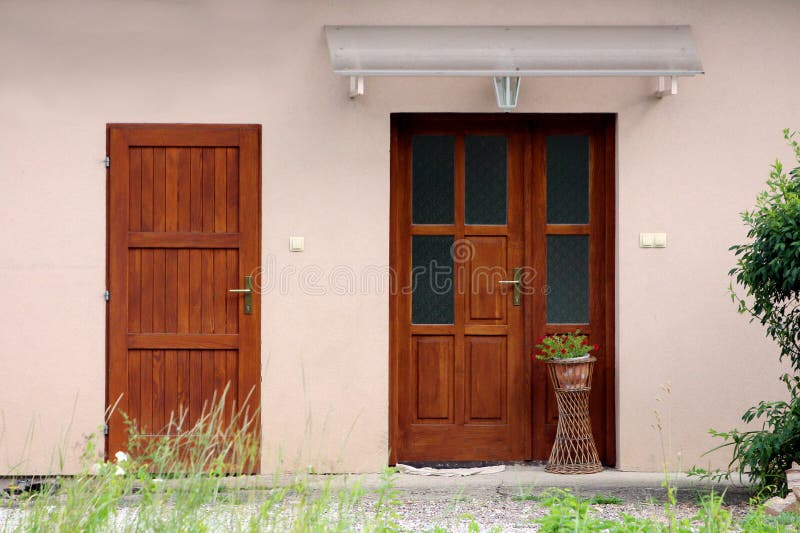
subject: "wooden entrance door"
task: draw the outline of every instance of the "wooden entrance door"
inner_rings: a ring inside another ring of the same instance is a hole
[[[255,413],[260,400],[260,298],[255,294],[248,310],[243,295],[228,290],[244,288],[244,276],[255,275],[260,263],[260,125],[143,125],[112,124],[106,128],[110,161],[108,219],[108,319],[107,400],[109,407],[116,405],[108,423],[107,454],[126,449],[127,429],[123,414],[133,420],[140,433],[157,436],[176,432],[168,426],[171,416],[184,412],[187,417],[184,426],[188,429],[225,389],[231,407]]]
[[[431,462],[547,459],[552,445],[557,417],[553,392],[546,380],[544,366],[530,357],[539,336],[581,329],[592,341],[600,345],[591,409],[597,447],[605,464],[614,464],[613,313],[613,116],[467,115],[393,115],[392,120],[392,235],[390,255],[394,283],[390,308],[390,431],[391,461]]]

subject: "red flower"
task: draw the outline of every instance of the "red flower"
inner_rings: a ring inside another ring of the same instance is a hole
[[[538,343],[540,344],[544,341],[545,337],[543,336],[538,339]]]
[[[598,344],[594,344],[593,347],[594,350],[598,350],[599,348]]]
[[[583,340],[582,338],[582,345],[586,345],[587,343],[587,341],[585,337]]]
[[[562,349],[561,352],[562,354],[566,354],[566,350],[564,349]]]

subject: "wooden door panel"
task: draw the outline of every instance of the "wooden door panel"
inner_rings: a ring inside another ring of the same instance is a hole
[[[413,381],[416,393],[416,415],[415,423],[452,423],[454,418],[454,405],[452,392],[454,377],[454,346],[453,337],[447,336],[414,336],[413,341],[413,359],[412,366],[415,370],[415,377]]]
[[[469,260],[467,276],[467,323],[506,323],[507,290],[499,284],[500,280],[510,280],[507,262],[507,236],[468,236],[467,240],[470,245],[471,256]]]
[[[508,352],[506,338],[502,336],[467,336],[466,341],[467,380],[468,386],[466,400],[467,424],[485,424],[489,423],[502,424],[507,423],[507,386],[508,382],[507,365]]]
[[[109,256],[108,375],[107,396],[110,407],[116,406],[110,417],[107,453],[126,448],[127,436],[122,413],[133,420],[138,430],[150,435],[170,435],[191,427],[225,392],[225,420],[231,420],[231,409],[248,410],[252,416],[258,406],[260,374],[260,299],[254,295],[252,314],[245,314],[240,295],[230,293],[228,289],[243,287],[243,276],[257,271],[260,253],[260,126],[167,125],[109,125],[108,131],[111,166],[109,174]],[[169,424],[184,415],[180,429]]]
[[[238,333],[238,296],[228,293],[227,289],[236,287],[240,282],[238,249],[205,249],[201,250],[138,248],[130,247],[128,261],[128,285],[130,293],[128,305],[128,333]],[[194,277],[191,270],[191,252],[197,252]],[[196,311],[193,318],[191,310]]]
[[[129,155],[130,165],[129,190],[130,205],[128,231],[157,232],[192,231],[217,232],[238,232],[238,178],[239,151],[237,147],[220,148],[202,147],[172,147],[160,148],[131,146]]]
[[[212,400],[223,397],[234,398],[238,397],[238,352],[233,350],[129,350],[126,361],[128,378],[127,388],[129,413],[138,413],[136,420],[137,430],[145,434],[162,435],[179,435],[181,430],[190,429],[198,420],[204,411],[208,412]],[[224,420],[230,420],[230,409],[224,411]],[[190,378],[196,376],[198,387],[193,387]]]

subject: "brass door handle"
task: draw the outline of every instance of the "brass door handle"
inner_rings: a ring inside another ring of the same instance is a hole
[[[253,289],[252,276],[244,276],[245,288],[243,289],[229,289],[228,293],[243,294],[244,296],[244,314],[252,314],[252,299]]]
[[[522,283],[521,279],[522,267],[513,268],[514,280],[501,280],[498,282],[502,285],[514,285],[513,300],[513,306],[520,306],[522,293],[521,288]]]

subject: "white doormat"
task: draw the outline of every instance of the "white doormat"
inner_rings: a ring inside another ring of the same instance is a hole
[[[478,475],[483,474],[493,474],[501,472],[505,470],[505,465],[500,465],[469,468],[439,468],[425,467],[419,468],[399,463],[396,466],[399,472],[411,475],[452,477]]]

